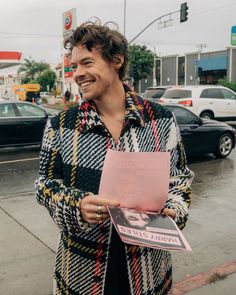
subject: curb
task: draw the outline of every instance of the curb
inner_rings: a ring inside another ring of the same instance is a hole
[[[43,104],[44,107],[57,110],[61,111],[64,109],[58,108],[57,108],[53,105],[51,105]]]
[[[236,273],[236,261],[233,261],[226,264],[213,268],[207,272],[203,272],[193,276],[191,276],[181,281],[175,283],[174,286],[173,295],[180,295],[185,294],[193,290],[209,284],[216,281],[220,279],[223,279],[230,274],[235,273]]]

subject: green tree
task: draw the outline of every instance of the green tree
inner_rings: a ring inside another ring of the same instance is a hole
[[[134,86],[135,88],[138,82],[138,81],[142,79],[146,79],[151,73],[153,68],[153,64],[154,56],[152,52],[145,45],[141,46],[134,44],[133,44],[129,46],[129,71],[130,77],[132,77],[134,81]]]
[[[51,70],[47,70],[43,72],[43,74],[38,77],[37,81],[41,86],[41,91],[48,91],[48,87],[49,85],[49,90],[51,90],[55,84],[56,76],[55,72]]]
[[[24,59],[24,63],[22,64],[18,70],[18,75],[22,74],[21,79],[21,83],[29,83],[29,81],[34,80],[35,80],[45,71],[50,69],[50,65],[44,62],[37,62],[34,60],[28,59]]]

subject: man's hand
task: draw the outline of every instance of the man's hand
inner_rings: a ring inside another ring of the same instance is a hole
[[[175,219],[176,215],[176,213],[174,209],[164,208],[161,213],[161,214],[171,217],[173,219]]]
[[[92,193],[87,195],[82,199],[80,206],[81,214],[83,220],[91,224],[93,224],[100,223],[109,218],[109,214],[107,210],[106,206],[117,207],[119,206],[119,203],[114,201],[110,201],[102,198],[100,196],[94,195]]]

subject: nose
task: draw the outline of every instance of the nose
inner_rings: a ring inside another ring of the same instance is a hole
[[[73,74],[73,78],[75,81],[79,78],[85,76],[85,68],[83,66],[79,65],[75,68],[77,69],[74,69]]]

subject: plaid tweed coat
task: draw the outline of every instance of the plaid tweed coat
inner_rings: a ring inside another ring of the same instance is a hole
[[[94,103],[86,101],[66,111],[61,112],[55,117],[48,121],[45,132],[40,155],[40,175],[36,182],[36,197],[38,202],[46,207],[54,221],[60,229],[60,238],[57,251],[54,277],[57,284],[53,294],[88,295],[102,295],[104,291],[105,278],[109,254],[109,247],[111,239],[111,224],[109,220],[101,224],[91,225],[81,220],[79,205],[81,200],[87,192],[98,193],[100,180],[104,159],[108,148],[131,152],[138,151],[142,152],[167,151],[171,152],[171,160],[169,196],[165,206],[176,210],[176,221],[180,229],[184,227],[187,219],[191,196],[190,184],[193,176],[192,172],[187,168],[184,150],[175,118],[170,111],[157,104],[150,103],[133,93],[125,86],[126,94],[126,113],[120,140],[116,143],[102,122]],[[168,251],[158,250],[144,247],[125,245],[130,291],[132,295],[162,295],[171,294],[172,280],[172,271],[171,256]]]

